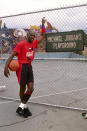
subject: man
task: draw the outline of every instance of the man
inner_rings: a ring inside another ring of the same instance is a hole
[[[31,32],[27,33],[27,35],[26,40],[23,41],[18,43],[16,47],[14,49],[9,57],[6,62],[4,70],[4,74],[7,78],[10,74],[9,72],[9,68],[8,68],[10,63],[14,56],[17,56],[18,57],[19,67],[18,71],[16,72],[17,74],[18,80],[20,87],[20,91],[19,96],[20,94],[21,103],[18,108],[17,107],[16,113],[20,115],[18,116],[23,116],[25,118],[29,117],[27,116],[32,116],[32,114],[29,110],[26,104],[31,96],[31,95],[34,90],[34,79],[32,67],[31,63],[34,59],[35,53],[35,48],[37,48],[39,43],[42,42],[42,41],[45,37],[45,29],[44,27],[45,21],[44,17],[42,20],[42,36],[38,39],[40,40],[35,40],[35,36],[34,32]],[[27,86],[27,91],[26,88],[26,84]]]

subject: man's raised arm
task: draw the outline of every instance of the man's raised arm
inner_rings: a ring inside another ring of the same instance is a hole
[[[45,38],[45,34],[46,32],[45,27],[44,23],[45,25],[45,18],[42,18],[42,32],[40,33],[42,33],[40,38],[38,39],[38,43],[41,43]]]

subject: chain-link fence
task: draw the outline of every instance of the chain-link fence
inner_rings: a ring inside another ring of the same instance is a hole
[[[63,107],[69,107],[79,109],[86,109],[87,107],[87,76],[87,67],[86,58],[84,61],[84,57],[82,54],[80,55],[73,52],[59,52],[49,53],[45,52],[45,48],[46,48],[43,43],[42,43],[40,47],[36,50],[36,57],[38,58],[42,58],[45,60],[39,60],[34,61],[33,65],[35,80],[35,90],[31,98],[32,102],[48,104],[49,105],[55,105]],[[0,92],[0,98],[4,98],[8,99],[10,98],[17,99],[18,97],[17,79],[16,78],[15,73],[11,72],[9,79],[5,78],[3,73],[4,67],[5,58],[7,58],[9,54],[16,45],[20,40],[24,40],[25,33],[23,32],[30,30],[35,32],[37,38],[38,37],[39,38],[41,34],[41,21],[44,16],[47,21],[49,22],[45,24],[47,34],[48,33],[57,32],[65,32],[70,31],[83,30],[86,35],[87,31],[87,5],[78,5],[78,6],[59,8],[40,11],[36,12],[32,12],[24,14],[2,17],[1,19],[0,40],[0,52],[1,56],[0,63],[0,71],[1,69],[0,76],[0,85],[6,85],[8,89],[4,92]],[[68,59],[62,59],[65,58],[79,58],[77,57],[83,58],[78,61],[77,59],[72,60],[72,61]],[[22,33],[22,37],[20,37],[19,33]],[[45,59],[46,57],[50,59],[52,60],[47,60]],[[61,59],[53,59],[55,58],[63,58]]]
[[[44,16],[47,21],[45,25],[46,29],[46,33],[55,32],[65,32],[70,31],[83,30],[86,34],[87,30],[87,5],[85,4],[83,5],[74,6],[70,7],[67,7],[52,9],[45,10],[41,11],[33,12],[22,14],[10,16],[1,17],[0,26],[1,24],[0,33],[0,54],[8,53],[12,52],[11,51],[19,41],[24,39],[24,37],[21,37],[19,32],[21,32],[22,35],[25,36],[24,31],[24,30],[26,31],[30,30],[35,32],[36,36],[37,37],[39,38],[41,34],[41,21]],[[41,45],[36,51],[37,52],[45,52],[45,49],[46,47],[43,41]]]
[[[37,60],[31,65],[33,66],[34,74],[34,88],[35,88],[31,98],[29,101],[30,102],[36,103],[49,105],[67,108],[77,109],[82,110],[87,110],[87,62],[82,60],[82,61],[58,60]],[[0,98],[2,99],[11,100],[19,100],[19,86],[17,80],[17,78],[15,72],[11,72],[10,70],[10,74],[9,78],[7,78],[5,77],[3,72],[4,68],[4,64],[0,64]],[[7,88],[3,90],[1,87],[5,87],[6,86]]]

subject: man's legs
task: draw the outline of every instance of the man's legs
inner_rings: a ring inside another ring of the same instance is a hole
[[[27,89],[24,95],[22,102],[23,103],[25,104],[24,113],[25,111],[25,117],[28,116],[32,116],[32,114],[27,106],[28,105],[26,105],[32,94],[34,90],[34,84],[31,82],[29,82],[27,86]]]
[[[20,82],[19,80],[20,86],[20,95],[21,103],[18,108],[16,112],[21,116],[21,115],[25,117],[33,115],[29,112],[29,110],[26,105],[26,104],[31,96],[32,93],[34,89],[34,78],[33,73],[32,66],[28,64],[23,64],[22,67],[20,74],[21,72]],[[26,109],[27,111],[29,113],[26,113]],[[27,91],[26,88],[26,84],[27,86]],[[29,115],[26,115],[27,114]]]
[[[21,102],[22,102],[26,88],[26,86],[20,85],[20,90],[19,94]]]
[[[33,114],[29,111],[29,109],[28,109],[27,105],[26,105],[30,97],[31,97],[31,95],[34,90],[34,85],[33,82],[30,82],[27,84],[27,91],[25,86],[23,86],[22,85],[20,86],[20,99],[21,99],[21,104],[19,106],[16,112],[21,116],[24,116],[25,117],[31,116]],[[26,91],[25,90],[26,90]]]
[[[27,103],[32,94],[34,90],[34,84],[31,82],[30,81],[27,85],[27,89],[23,97],[22,101],[25,105]]]
[[[21,116],[25,115],[24,114],[24,105],[26,105],[22,103],[24,95],[26,89],[26,85],[24,85],[24,86],[20,84],[20,89],[19,94],[21,102],[21,103],[17,109],[16,112],[17,113]]]

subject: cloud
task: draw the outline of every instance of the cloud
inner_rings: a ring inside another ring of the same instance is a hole
[[[78,4],[82,4],[87,3],[87,0],[72,0],[74,1],[70,0],[42,0],[44,1],[40,0],[1,0],[0,3],[0,16],[4,16],[9,15],[17,14],[26,12],[39,10],[53,8],[58,7],[69,6]]]
[[[70,8],[57,10],[45,12],[38,13],[34,13],[25,15],[18,16],[5,18],[2,19],[3,23],[5,22],[8,28],[30,28],[31,24],[33,27],[34,25],[39,26],[41,24],[41,20],[43,16],[44,17],[52,24],[52,26],[56,27],[59,31],[65,31],[76,30],[81,29],[85,30],[86,28],[86,20],[87,14],[86,9],[87,11],[87,6],[79,6],[81,7]]]

